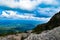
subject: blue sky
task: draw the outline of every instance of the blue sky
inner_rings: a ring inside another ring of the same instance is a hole
[[[59,4],[60,0],[0,0],[0,21],[1,19],[5,19],[9,20],[7,19],[14,20],[29,20],[42,21],[46,22],[56,13],[60,11],[60,2]]]

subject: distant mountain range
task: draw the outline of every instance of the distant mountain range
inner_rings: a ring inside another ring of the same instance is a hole
[[[8,28],[6,29],[15,28],[17,30],[23,31],[30,30],[36,27],[36,25],[42,23],[38,21],[28,20],[0,20],[0,29],[3,28],[1,29]]]

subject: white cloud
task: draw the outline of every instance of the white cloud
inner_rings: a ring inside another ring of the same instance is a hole
[[[12,8],[18,8],[26,10],[31,10],[36,8],[36,6],[42,3],[54,5],[58,4],[59,3],[55,0],[32,0],[34,1],[28,0],[21,0],[18,2],[13,1],[15,0],[0,0],[0,5],[4,5]]]
[[[3,11],[2,13],[3,13],[1,16],[9,17],[10,16]]]
[[[43,0],[43,3],[53,5],[58,5],[58,1],[56,0]]]
[[[29,13],[29,15],[23,14],[17,14],[17,12],[11,11],[3,11],[0,17],[1,18],[6,17],[4,18],[13,19],[25,20],[31,20],[42,21],[46,21],[46,22],[51,18],[46,18],[42,17],[44,18],[34,17],[34,15],[30,15]],[[9,14],[8,15],[8,13],[9,13]]]
[[[0,5],[5,5],[9,7],[16,8],[24,9],[31,10],[37,6],[37,4],[41,3],[39,2],[40,0],[35,1],[31,2],[30,0],[21,0],[18,2],[13,1],[15,0],[0,0]]]
[[[60,11],[60,7],[54,8],[49,7],[51,8],[47,7],[48,8],[40,8],[40,7],[36,10],[41,14],[46,16],[50,16],[50,17],[54,15],[56,13]]]

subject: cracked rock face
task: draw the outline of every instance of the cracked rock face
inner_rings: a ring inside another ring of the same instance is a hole
[[[60,27],[56,27],[58,28],[54,28],[54,29],[44,33],[43,31],[41,34],[32,34],[27,38],[24,40],[60,40]]]

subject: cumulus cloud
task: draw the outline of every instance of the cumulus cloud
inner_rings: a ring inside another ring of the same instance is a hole
[[[0,5],[4,5],[12,8],[18,8],[22,9],[31,10],[37,6],[41,1],[39,0],[30,2],[32,1],[28,0],[21,0],[17,2],[16,2],[13,0],[0,0]]]
[[[6,17],[4,18],[14,19],[25,20],[30,20],[41,21],[46,21],[46,22],[51,18],[47,18],[41,17],[43,18],[37,17],[33,16],[35,15],[30,14],[26,15],[28,14],[21,15],[23,14],[17,14],[17,12],[11,11],[3,11],[1,15],[0,14],[0,18]]]
[[[15,0],[0,0],[0,5],[7,6],[13,8],[19,8],[25,10],[31,10],[37,8],[35,7],[42,3],[54,5],[58,4],[59,3],[55,0],[31,0],[33,1],[29,0],[17,0],[19,1]]]
[[[58,1],[56,0],[43,0],[44,5],[45,4],[54,5],[58,5]]]
[[[60,11],[60,7],[54,8],[49,7],[51,8],[47,7],[48,8],[40,8],[40,6],[37,10],[37,11],[42,17],[43,15],[46,16],[51,17],[52,16],[56,13]]]
[[[31,15],[22,14],[20,15],[16,13],[18,12],[12,11],[2,11],[1,17],[2,15],[2,17],[11,18],[15,19],[14,18],[16,19],[19,18],[28,18],[29,16],[33,16]]]
[[[4,17],[12,19],[22,19],[26,20],[24,19],[29,20],[35,20],[44,21],[45,19],[45,21],[50,19],[51,16],[56,12],[60,11],[60,6],[59,5],[60,5],[58,1],[56,0],[31,0],[33,1],[29,0],[0,0],[0,6],[6,6],[14,9],[15,8],[23,9],[22,10],[21,12],[23,12],[23,10],[27,10],[31,11],[29,10],[34,10],[35,11],[36,10],[37,11],[35,15],[33,11],[31,15],[31,13],[24,13],[20,14],[20,13],[18,14],[17,12],[13,11],[3,11],[1,17]],[[53,5],[57,6],[58,4],[59,7],[56,8],[52,7],[49,8],[49,7],[42,8],[39,6],[40,4]],[[36,17],[36,14],[39,14],[37,16],[39,15],[44,16],[42,15],[46,16],[50,16],[48,18],[42,17],[38,16],[40,17]],[[18,11],[18,10],[17,9],[17,11]]]
[[[1,16],[9,17],[9,15],[4,12],[3,11]]]

